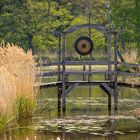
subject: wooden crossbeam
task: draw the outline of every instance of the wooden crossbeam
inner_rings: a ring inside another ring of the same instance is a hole
[[[129,76],[140,77],[140,73],[136,73],[132,72],[134,73],[128,72],[124,72],[118,71],[118,75],[127,76]]]
[[[71,85],[80,86],[102,86],[103,88],[103,84],[105,84],[110,86],[114,83],[110,81],[90,81],[92,82],[86,81],[70,81],[66,83],[68,87],[69,86],[73,86]],[[34,87],[47,88],[53,87],[62,86],[62,81],[58,81],[60,82],[55,82],[45,83],[41,83],[34,86]],[[122,82],[118,82],[118,86],[122,87],[135,88],[140,88],[140,84],[134,84]]]
[[[110,95],[114,96],[114,90],[112,88],[111,89],[109,85],[105,83],[101,83],[102,86],[100,87],[109,93]]]
[[[68,71],[63,74],[67,75],[81,75],[94,74],[114,74],[114,71],[109,72],[111,71],[107,71],[103,70],[105,71],[89,71],[91,72],[87,71],[79,71],[75,72],[73,71]]]
[[[119,50],[118,51],[118,55],[121,61],[121,62],[125,62],[124,58],[122,56]]]
[[[76,87],[80,84],[79,83],[75,83],[75,84],[69,86],[66,90],[66,96]]]
[[[106,61],[65,61],[64,64],[67,65],[105,65],[114,64],[114,62]]]
[[[103,33],[107,33],[108,31],[106,27],[100,24],[84,24],[80,25],[74,26],[70,28],[63,32],[63,34],[67,35],[77,30],[85,28],[93,28]]]
[[[54,71],[50,72],[45,72],[41,74],[38,74],[35,76],[40,77],[47,77],[57,75],[63,73],[60,71]]]
[[[62,61],[58,61],[54,62],[51,62],[39,64],[36,65],[36,67],[45,66],[53,66],[57,65],[62,64]]]
[[[123,62],[118,62],[119,65],[122,65],[130,67],[140,67],[140,64],[129,63]]]
[[[60,81],[56,82],[52,82],[48,83],[41,83],[34,86],[35,87],[46,88],[57,87],[62,85],[62,82]]]

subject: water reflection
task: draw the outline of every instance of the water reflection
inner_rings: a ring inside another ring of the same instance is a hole
[[[0,140],[140,140],[140,121],[134,117],[126,116],[124,115],[125,109],[131,109],[140,106],[139,97],[138,92],[131,90],[128,93],[128,90],[122,91],[121,92],[119,100],[119,110],[118,114],[112,111],[112,112],[107,110],[107,105],[108,101],[106,95],[99,90],[95,88],[90,87],[88,88],[80,88],[73,90],[71,94],[67,97],[67,110],[66,114],[62,114],[61,111],[57,113],[57,104],[57,97],[58,97],[57,93],[57,89],[45,90],[39,98],[40,101],[38,105],[37,117],[35,118],[35,122],[31,122],[31,120],[27,121],[20,122],[20,128],[13,130],[9,130],[4,134],[0,138]],[[130,93],[135,98],[129,98]],[[48,129],[52,127],[54,129]]]
[[[75,134],[77,135],[73,134],[59,133],[55,134],[51,133],[44,133],[38,134],[32,133],[22,137],[18,136],[15,137],[11,136],[5,134],[3,138],[0,140],[140,140],[140,135],[136,133],[137,134],[133,134],[119,135],[115,135],[117,134],[106,136],[107,137],[100,136],[96,136],[84,134]]]
[[[124,116],[122,116],[109,112],[109,116],[85,116],[87,115],[74,117],[68,117],[56,119],[54,120],[53,124],[55,124],[55,122],[59,122],[63,124],[63,127],[61,128],[61,132],[55,132],[44,129],[43,129],[39,131],[34,130],[31,126],[33,124],[29,122],[29,125],[27,125],[27,121],[26,120],[26,124],[28,127],[24,128],[25,123],[21,123],[24,124],[20,129],[12,130],[8,130],[4,135],[0,137],[0,140],[95,140],[140,140],[140,134],[138,130],[140,130],[140,125],[138,124],[137,125],[134,123],[137,123],[135,119],[134,117]],[[76,125],[80,122],[83,122],[80,124],[84,126],[87,124],[89,127],[92,123],[93,122],[98,126],[100,126],[96,124],[101,124],[101,126],[105,128],[104,131],[98,131],[87,133],[80,131],[80,133],[73,131],[66,132],[65,125],[66,127],[69,121],[69,124],[71,120],[72,124]],[[45,119],[43,124],[45,125],[46,121]],[[50,124],[52,120],[50,120]],[[123,126],[127,125],[126,126],[126,127]]]

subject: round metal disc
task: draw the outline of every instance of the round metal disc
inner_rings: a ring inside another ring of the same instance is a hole
[[[75,43],[75,47],[74,45],[76,52],[80,55],[88,55],[92,52],[93,48],[93,44],[92,40],[88,37],[81,37],[77,39]]]

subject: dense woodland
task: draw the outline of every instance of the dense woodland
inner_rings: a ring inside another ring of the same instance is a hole
[[[123,32],[122,33],[119,38],[120,49],[124,50],[128,47],[138,49],[140,55],[140,0],[109,0],[111,1],[105,0],[0,0],[0,42],[5,41],[3,42],[8,42],[17,44],[22,47],[26,50],[30,48],[32,49],[34,53],[41,52],[55,52],[58,42],[56,33],[63,31],[71,26],[84,23],[92,23],[101,24],[105,25],[108,29],[115,29]],[[97,33],[98,38],[96,38],[96,48],[100,47],[100,42],[106,42],[104,38],[102,41],[101,35]],[[72,35],[69,39],[69,43],[76,38]],[[81,30],[78,34],[83,34]],[[85,33],[84,34],[88,34],[88,31]],[[68,46],[68,47],[70,51],[70,46]]]

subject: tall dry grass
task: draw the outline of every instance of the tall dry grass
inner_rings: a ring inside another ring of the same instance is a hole
[[[131,63],[138,63],[138,54],[136,50],[130,49],[132,50],[127,51],[123,54],[123,58],[124,58],[126,62]]]
[[[8,44],[1,44],[0,47],[0,114],[1,116],[5,115],[9,117],[18,117],[16,118],[26,117],[31,115],[34,109],[36,96],[35,93],[34,87],[35,83],[35,64],[31,50],[26,53],[23,49],[18,47],[19,46]]]
[[[139,63],[138,54],[137,50],[131,49],[127,51],[123,54],[123,56],[124,60],[128,63],[137,64]],[[123,78],[125,77],[121,77],[120,80],[121,81],[129,83],[133,85],[134,84],[139,84],[140,80],[140,78],[138,77],[126,76],[128,77]],[[126,66],[122,66],[120,69],[123,71],[127,71],[136,73],[140,73],[140,67],[136,66],[138,67],[133,66],[129,67]]]

